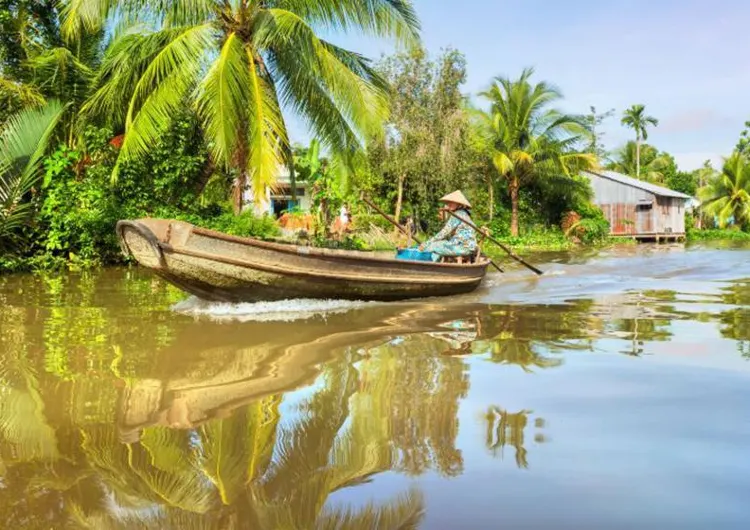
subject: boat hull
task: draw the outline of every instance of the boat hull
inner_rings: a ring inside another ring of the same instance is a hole
[[[124,253],[131,256],[141,265],[151,269],[159,276],[183,290],[205,300],[231,302],[271,301],[294,298],[371,300],[388,301],[469,293],[480,285],[486,273],[488,262],[464,265],[410,261],[382,258],[363,252],[340,251],[274,243],[232,236],[196,227],[186,222],[158,219],[121,220],[117,225],[117,232]]]

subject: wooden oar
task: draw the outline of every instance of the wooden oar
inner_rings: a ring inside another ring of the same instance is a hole
[[[530,264],[512,252],[513,251],[489,235],[483,232],[471,222],[461,218],[453,212],[449,210],[445,210],[452,216],[470,227],[481,236],[485,237],[503,249],[511,257],[540,276],[544,272]]]
[[[408,237],[412,237],[419,245],[421,242],[416,236],[412,236],[407,232],[405,228],[383,211],[366,197],[365,197],[363,193],[360,197],[360,199],[377,212],[397,228]],[[488,258],[490,264],[494,266],[499,272],[504,273],[503,269],[498,266],[494,261]]]
[[[368,198],[363,195],[359,196],[366,204],[372,208],[397,228],[403,233],[409,237],[412,237],[419,245],[422,242],[415,236],[411,236],[402,225],[400,225],[397,221],[381,210],[378,206],[371,202]]]

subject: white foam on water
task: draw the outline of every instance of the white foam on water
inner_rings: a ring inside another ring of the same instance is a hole
[[[293,321],[346,312],[355,309],[375,304],[375,302],[354,301],[346,300],[291,299],[268,302],[242,303],[230,303],[208,302],[195,297],[191,297],[174,305],[171,310],[185,314],[205,317],[216,320],[229,320],[245,322],[250,321]]]

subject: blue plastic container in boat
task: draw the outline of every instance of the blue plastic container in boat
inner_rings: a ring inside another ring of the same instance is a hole
[[[421,261],[433,261],[432,257],[432,253],[419,251],[418,249],[399,249],[397,252],[396,259],[406,260]]]

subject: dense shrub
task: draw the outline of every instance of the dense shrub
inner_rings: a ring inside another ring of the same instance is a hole
[[[362,214],[353,215],[352,220],[352,230],[359,231],[365,231],[370,230],[371,226],[375,226],[382,230],[386,230],[386,231],[395,229],[395,227],[385,218],[378,214],[366,214],[362,213]]]
[[[222,193],[215,190],[210,201],[200,195],[211,176],[212,168],[207,167],[205,150],[199,142],[195,120],[187,116],[177,121],[175,125],[153,148],[148,157],[136,163],[122,164],[117,183],[111,177],[117,154],[117,139],[108,130],[90,129],[85,134],[86,151],[60,146],[44,159],[44,181],[37,197],[38,216],[26,235],[31,243],[21,255],[3,257],[0,270],[14,270],[69,265],[83,267],[123,261],[114,228],[119,219],[150,217],[177,219],[231,234],[267,237],[278,234],[278,228],[272,218],[257,218],[248,211],[236,217],[231,211],[225,185]],[[225,184],[227,178],[217,174],[213,180]]]
[[[231,212],[227,211],[215,217],[208,217],[196,220],[195,223],[204,227],[229,234],[240,236],[251,236],[261,238],[268,238],[280,235],[280,230],[274,218],[269,216],[257,217],[249,210],[237,215]]]

